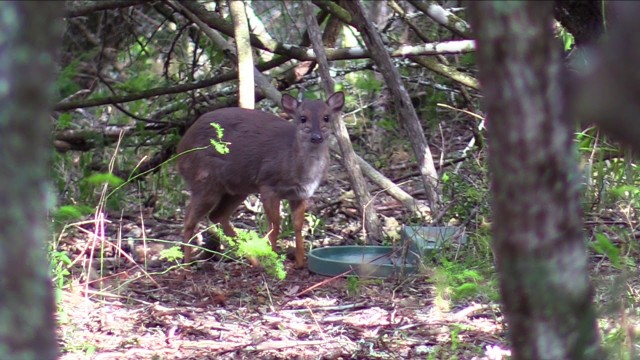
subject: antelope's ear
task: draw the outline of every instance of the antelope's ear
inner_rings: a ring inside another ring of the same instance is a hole
[[[343,92],[336,92],[330,96],[327,100],[326,102],[329,107],[332,111],[332,112],[336,113],[341,111],[345,103],[345,96]]]
[[[282,107],[285,111],[286,112],[291,115],[295,114],[297,108],[299,104],[297,100],[292,96],[288,94],[283,94],[281,100]]]

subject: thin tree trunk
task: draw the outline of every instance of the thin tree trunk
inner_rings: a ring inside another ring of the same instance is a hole
[[[55,359],[57,355],[57,345],[54,320],[55,306],[45,250],[45,243],[49,238],[46,219],[49,199],[47,195],[47,183],[51,150],[48,110],[54,66],[54,51],[60,39],[61,23],[58,19],[63,6],[55,2],[11,2],[2,2],[0,9],[0,91],[0,176],[2,182],[0,192],[0,359],[29,359],[38,360]]]
[[[340,116],[332,125],[342,156],[342,163],[349,176],[351,186],[355,194],[358,207],[363,220],[366,238],[369,243],[380,243],[383,239],[382,227],[371,197],[366,187],[366,183],[357,162],[355,153],[352,146],[345,123]],[[303,2],[305,17],[308,28],[308,32],[317,60],[322,81],[322,85],[325,93],[328,96],[334,92],[334,82],[330,74],[329,67],[323,45],[319,26],[313,13],[311,3]]]
[[[239,0],[229,0],[229,6],[234,28],[234,36],[237,50],[239,83],[239,106],[248,109],[255,109],[254,72],[254,66],[253,62],[252,49],[249,38],[249,27],[246,15],[244,2]]]
[[[365,13],[360,0],[348,0],[341,3],[349,10],[358,28],[373,59],[383,76],[392,95],[394,104],[400,116],[401,125],[407,133],[416,157],[429,205],[433,214],[437,214],[440,201],[438,190],[438,177],[431,153],[419,120],[408,93],[401,80],[399,72],[385,48],[379,33]]]
[[[577,167],[572,139],[573,125],[566,115],[565,102],[560,76],[562,65],[551,25],[552,2],[523,2],[479,1],[469,3],[473,29],[478,38],[478,61],[485,106],[488,113],[488,142],[493,214],[493,245],[499,274],[502,299],[515,359],[604,359],[599,348],[595,313],[592,303],[592,289],[589,282],[583,232]]]

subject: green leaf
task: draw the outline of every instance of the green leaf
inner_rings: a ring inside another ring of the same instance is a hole
[[[377,79],[374,75],[372,71],[365,71],[360,73],[360,76],[358,76],[354,84],[355,88],[369,92],[379,92],[382,88],[382,82]]]
[[[640,188],[630,185],[621,185],[611,189],[611,192],[621,198],[631,197],[632,198],[637,197],[640,192]]]
[[[559,36],[563,43],[565,52],[566,51],[568,51],[572,49],[575,43],[575,40],[573,35],[565,29],[561,28],[559,32]]]
[[[220,124],[213,122],[209,124],[214,128],[215,132],[216,130],[216,135],[217,139],[211,139],[210,141],[215,150],[219,153],[224,155],[230,152],[228,146],[231,143],[222,141],[223,133],[224,135],[224,130]]]
[[[113,174],[109,173],[96,173],[84,179],[85,182],[94,185],[100,185],[106,183],[111,186],[118,186],[125,182],[124,180]]]
[[[392,119],[388,118],[385,117],[379,121],[377,125],[383,129],[391,131],[392,130],[397,130],[398,128],[398,123]]]
[[[70,127],[72,122],[72,115],[68,113],[62,113],[58,118],[58,128],[61,130],[66,129]]]
[[[55,85],[61,97],[65,98],[75,93],[81,89],[81,88],[74,80],[78,73],[78,67],[82,59],[76,59],[64,68],[58,75]]]
[[[180,246],[173,246],[172,248],[161,250],[159,254],[160,258],[160,259],[167,260],[171,262],[174,262],[182,259],[184,255],[182,251]]]
[[[87,206],[81,205],[66,205],[60,207],[53,216],[54,221],[59,222],[68,222],[80,219],[85,216],[93,212],[93,209]]]
[[[620,254],[620,250],[608,239],[608,237],[601,233],[595,234],[596,241],[590,245],[597,252],[608,257],[612,264],[616,268],[621,268]]]

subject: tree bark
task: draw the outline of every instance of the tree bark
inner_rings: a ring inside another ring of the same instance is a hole
[[[470,3],[471,24],[478,39],[478,61],[485,106],[488,113],[488,142],[493,214],[493,247],[495,252],[505,316],[513,349],[513,357],[517,359],[604,359],[599,347],[595,313],[592,303],[592,292],[587,271],[587,259],[582,228],[578,172],[572,138],[574,126],[566,114],[561,78],[562,65],[551,25],[552,2],[521,2],[479,1]]]
[[[2,2],[0,9],[0,110],[0,173],[2,181],[0,188],[0,283],[0,359],[56,359],[57,347],[54,316],[55,306],[45,250],[45,243],[49,238],[46,219],[48,202],[47,189],[50,154],[50,131],[48,115],[49,101],[54,68],[54,51],[59,43],[62,27],[58,18],[61,8],[58,2],[14,2]]]
[[[377,244],[382,243],[383,237],[381,224],[373,203],[372,198],[367,189],[365,180],[356,159],[356,155],[353,149],[346,126],[340,116],[332,125],[340,150],[342,157],[342,163],[348,174],[351,186],[354,192],[363,223],[367,242]],[[322,41],[320,28],[312,11],[312,5],[305,1],[303,3],[308,32],[317,59],[324,92],[328,96],[334,92],[335,85],[330,73],[328,64]]]
[[[400,122],[407,133],[417,160],[428,202],[433,215],[437,213],[440,201],[438,190],[438,177],[429,147],[425,137],[420,123],[408,93],[402,83],[398,69],[393,63],[385,48],[379,33],[364,12],[361,2],[357,0],[343,1],[344,6],[349,10],[369,50],[374,61],[379,68],[392,95],[394,104],[400,116]]]
[[[248,109],[255,109],[254,72],[252,49],[249,38],[249,27],[245,11],[245,6],[243,1],[235,0],[229,0],[229,6],[234,26],[234,35],[236,46],[238,61],[238,77],[239,83],[238,87],[239,93],[239,106]]]

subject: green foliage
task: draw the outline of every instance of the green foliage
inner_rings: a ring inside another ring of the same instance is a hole
[[[459,326],[455,326],[455,325],[450,328],[451,335],[450,333],[451,343],[451,350],[457,350],[460,344],[459,335],[462,330],[463,329]]]
[[[137,92],[141,92],[157,86],[162,82],[155,73],[148,72],[142,72],[124,82],[114,86],[116,89],[134,93]]]
[[[640,178],[640,169],[633,163],[631,154],[627,151],[622,150],[616,145],[609,144],[605,138],[599,134],[596,128],[589,128],[577,133],[576,139],[581,160],[582,179],[584,196],[585,211],[591,211],[609,207],[629,206],[633,208],[638,208],[638,190],[635,186]]]
[[[71,274],[69,270],[68,270],[72,263],[66,252],[58,251],[55,249],[50,249],[49,253],[48,253],[52,277],[52,281],[54,285],[57,289],[60,289],[68,283],[69,277]]]
[[[55,223],[66,223],[79,220],[85,216],[90,214],[94,212],[94,209],[88,206],[84,205],[63,205],[54,211],[52,217]]]
[[[210,139],[211,144],[217,152],[224,155],[229,153],[228,145],[231,143],[222,141],[222,138],[224,134],[224,130],[220,124],[213,122],[209,124],[214,128],[215,132],[216,130],[216,135],[217,139]]]
[[[383,129],[389,131],[397,131],[399,128],[398,122],[388,117],[384,117],[378,121],[377,125]]]
[[[620,252],[618,248],[608,239],[608,237],[601,233],[597,233],[595,236],[596,241],[590,244],[593,250],[600,254],[606,256],[611,261],[611,265],[619,269],[621,268],[621,263]]]
[[[237,230],[237,242],[238,246],[237,251],[238,255],[244,257],[256,258],[264,268],[267,274],[277,279],[282,280],[286,277],[286,272],[284,269],[284,255],[279,255],[272,250],[270,243],[266,237],[263,237],[253,231]]]
[[[459,64],[458,67],[462,67],[467,68],[475,66],[476,62],[475,55],[475,53],[469,53],[465,54],[461,54],[459,57],[458,55],[458,60]]]
[[[80,58],[73,61],[63,69],[58,75],[55,85],[58,93],[61,98],[65,98],[75,93],[81,89],[81,88],[74,80],[78,73],[78,67],[83,59]]]
[[[109,173],[96,173],[84,179],[85,182],[92,185],[101,185],[105,184],[116,187],[124,183],[124,180],[113,174]]]
[[[480,271],[469,268],[469,264],[451,262],[445,258],[441,258],[441,264],[437,267],[433,278],[435,283],[438,298],[442,301],[452,300],[453,301],[459,301],[465,299],[471,299],[480,295],[485,294],[490,298],[495,298],[496,291],[496,287],[493,281],[487,280]]]
[[[370,93],[375,93],[379,92],[382,88],[383,83],[375,77],[374,71],[369,70],[365,70],[367,71],[362,71],[358,72],[358,76],[355,78],[355,82],[353,83],[354,87],[365,92]]]
[[[88,186],[84,189],[85,194],[89,192],[87,198],[90,198],[94,194],[97,189],[101,190],[103,185],[105,185],[116,188],[112,191],[107,195],[105,204],[108,209],[121,209],[122,202],[126,195],[123,191],[116,191],[119,189],[125,184],[124,180],[113,174],[109,173],[95,173],[83,179],[81,183]]]
[[[177,174],[171,166],[161,166],[155,176],[150,176],[145,179],[147,181],[140,181],[140,188],[142,193],[155,194],[161,191],[163,201],[156,202],[155,213],[160,218],[174,217],[176,214],[176,208],[181,208],[188,200],[188,196],[186,192],[178,191],[163,191],[165,189],[185,189],[183,178]]]
[[[61,130],[67,129],[71,127],[72,123],[73,116],[69,113],[61,113],[57,120],[56,127]]]
[[[574,36],[563,27],[560,26],[559,33],[558,31],[558,36],[561,40],[563,44],[564,51],[568,51],[572,49],[575,43]]]
[[[303,96],[305,100],[321,100],[323,97],[323,93],[320,91],[308,91],[303,93]]]
[[[488,193],[486,179],[481,176],[474,178],[464,176],[462,172],[447,172],[442,173],[441,181],[443,185],[443,194],[444,202],[449,204],[448,215],[453,218],[458,219],[466,219],[474,213],[481,215],[486,215],[490,214],[487,197]],[[479,172],[479,175],[486,174],[486,169],[469,165],[472,167],[466,170],[473,172]]]
[[[350,275],[346,277],[347,289],[347,294],[350,296],[355,296],[360,293],[361,284],[358,276],[357,276]]]
[[[419,102],[416,106],[416,110],[420,119],[423,119],[423,123],[426,131],[437,131],[440,120],[440,115],[438,112],[438,103],[449,103],[448,95],[444,92],[434,90],[427,88],[425,95],[419,98]]]
[[[308,229],[309,235],[313,238],[318,230],[320,230],[320,232],[324,231],[324,227],[325,225],[323,220],[315,215],[310,213],[306,213],[305,216],[306,223],[308,224]]]
[[[223,51],[216,47],[210,44],[205,37],[201,37],[200,42],[199,41],[200,46],[204,48],[205,52],[210,60],[211,63],[216,64],[223,64],[225,61],[225,55]]]
[[[630,354],[629,348],[626,344],[629,340],[626,335],[626,332],[621,326],[610,331],[606,331],[603,333],[603,337],[602,341],[603,347],[608,359],[625,360],[632,360],[631,353]],[[632,346],[637,346],[637,344],[633,344]]]
[[[621,185],[611,189],[611,194],[617,199],[623,199],[627,201],[630,206],[637,208],[640,206],[640,188],[635,186],[629,185]]]
[[[95,345],[88,342],[84,342],[78,343],[71,342],[65,344],[64,349],[66,352],[73,353],[82,353],[84,358],[91,358],[95,354],[98,349]]]
[[[129,112],[136,114],[147,114],[150,112],[149,107],[149,102],[145,100],[139,100],[133,101],[127,104]],[[143,130],[145,126],[145,122],[137,122],[136,127],[139,131]],[[121,116],[122,121],[121,125],[124,125],[131,120],[129,117]]]
[[[280,280],[283,280],[286,276],[286,272],[284,269],[284,255],[279,255],[272,250],[270,243],[266,237],[263,237],[254,231],[249,231],[240,229],[236,229],[237,234],[236,238],[232,238],[225,235],[219,226],[213,226],[211,229],[216,237],[227,243],[231,246],[233,252],[239,257],[256,259],[266,271],[268,275]]]
[[[170,262],[178,262],[178,261],[183,259],[184,258],[184,254],[180,246],[174,246],[167,249],[165,249],[161,250],[159,255],[160,259],[166,260]]]

